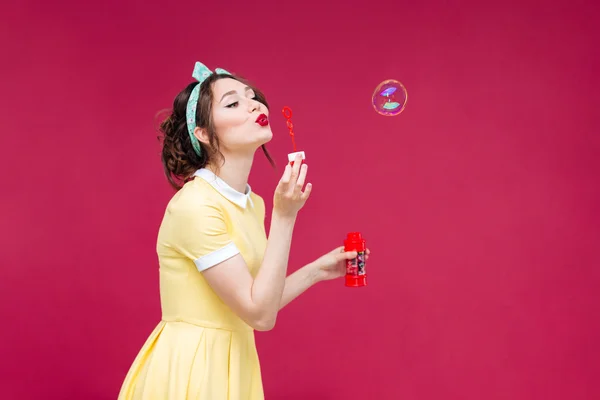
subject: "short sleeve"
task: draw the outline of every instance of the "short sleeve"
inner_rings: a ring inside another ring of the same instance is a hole
[[[197,269],[201,272],[218,264],[240,253],[227,230],[227,224],[222,211],[217,206],[204,204],[178,215],[174,233],[175,243],[173,243],[179,252],[194,262]]]

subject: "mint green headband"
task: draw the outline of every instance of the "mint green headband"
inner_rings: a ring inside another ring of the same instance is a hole
[[[186,118],[188,131],[194,150],[198,156],[201,156],[201,149],[199,141],[194,135],[194,130],[196,126],[196,112],[199,96],[200,87],[203,81],[207,79],[213,72],[200,62],[196,62],[193,72],[192,77],[196,79],[199,83],[194,88],[191,93],[187,103],[186,114]],[[215,71],[218,74],[226,74],[231,75],[230,73],[220,68],[216,68]]]

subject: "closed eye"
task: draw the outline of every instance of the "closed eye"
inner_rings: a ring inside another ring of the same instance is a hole
[[[226,106],[226,108],[234,108],[238,106],[239,104],[240,103],[236,101]],[[252,97],[250,98],[253,100],[258,101],[258,97],[255,95]]]

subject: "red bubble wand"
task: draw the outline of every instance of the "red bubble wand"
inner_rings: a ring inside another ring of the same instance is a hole
[[[305,152],[298,152],[296,147],[295,136],[293,129],[293,124],[291,120],[292,115],[292,111],[290,107],[284,106],[282,110],[283,115],[286,120],[286,124],[288,128],[290,137],[291,137],[293,148],[293,153],[288,154],[288,160],[293,164],[296,154],[300,153],[304,161],[305,157]]]
[[[286,124],[289,130],[289,134],[291,137],[292,142],[293,146],[293,151],[296,152],[297,150],[295,140],[295,136],[293,130],[293,124],[291,120],[292,114],[292,110],[288,106],[284,106],[282,113],[284,117],[286,120]]]

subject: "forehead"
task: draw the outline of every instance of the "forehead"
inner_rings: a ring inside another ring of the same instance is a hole
[[[223,78],[225,79],[220,79],[213,83],[213,91],[214,97],[218,99],[224,94],[231,91],[235,91],[243,95],[247,87],[247,85],[241,82],[234,79],[228,78]]]

